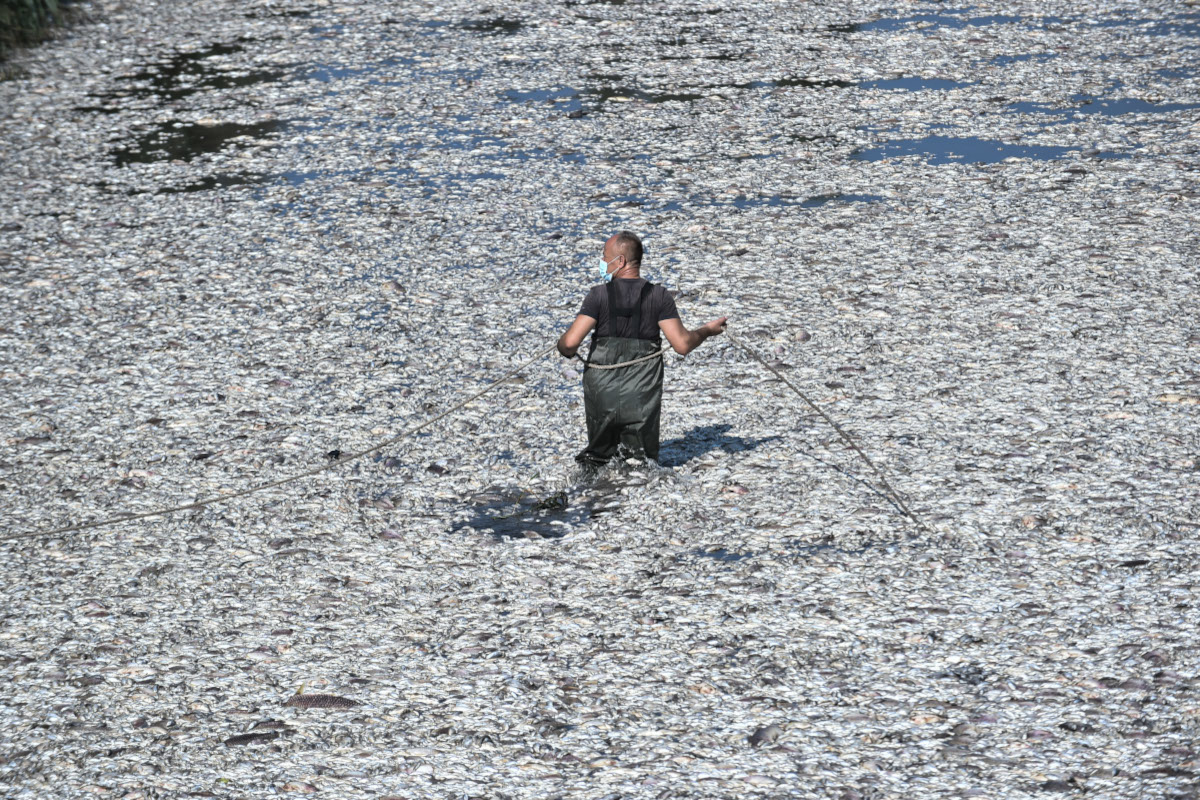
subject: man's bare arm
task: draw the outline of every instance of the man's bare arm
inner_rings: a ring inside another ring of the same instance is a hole
[[[722,317],[692,330],[686,329],[679,318],[675,318],[659,321],[659,327],[674,350],[681,355],[685,355],[693,350],[707,339],[723,332],[726,324],[727,317]]]
[[[574,357],[582,343],[597,322],[595,318],[585,315],[579,314],[566,332],[562,334],[556,346],[561,355],[568,358]]]

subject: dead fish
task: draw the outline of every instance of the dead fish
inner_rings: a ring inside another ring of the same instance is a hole
[[[298,694],[291,697],[284,705],[292,707],[307,708],[351,708],[359,706],[359,702],[352,699],[336,695],[322,694]]]
[[[252,727],[252,731],[287,731],[291,729],[285,723],[277,720],[270,719],[257,721]]]
[[[227,746],[238,746],[261,742],[270,741],[279,737],[280,735],[278,731],[274,731],[267,733],[249,733],[236,735],[225,740],[224,743]]]
[[[752,747],[756,747],[775,742],[782,733],[782,729],[777,724],[770,724],[757,730],[748,737],[748,742]]]

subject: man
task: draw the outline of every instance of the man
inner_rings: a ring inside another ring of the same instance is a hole
[[[619,364],[652,355],[661,349],[660,330],[675,351],[684,356],[712,336],[722,333],[727,317],[719,318],[691,331],[682,325],[673,297],[660,285],[651,284],[639,276],[643,249],[640,238],[625,230],[608,239],[604,246],[600,274],[605,282],[590,289],[574,322],[560,338],[556,348],[566,358],[574,357],[589,332],[595,329],[583,379],[588,445],[575,459],[585,466],[599,466],[609,461],[622,445],[629,455],[658,459],[663,367],[662,358],[651,358],[614,369],[596,369],[589,366]]]

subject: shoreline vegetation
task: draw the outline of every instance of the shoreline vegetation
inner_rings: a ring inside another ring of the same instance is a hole
[[[35,45],[45,40],[54,26],[62,23],[67,2],[58,0],[0,0],[0,76],[7,77],[10,70],[6,63],[16,49],[21,47]]]

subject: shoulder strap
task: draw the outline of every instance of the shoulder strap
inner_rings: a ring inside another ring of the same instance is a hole
[[[640,338],[641,328],[642,308],[645,301],[654,287],[648,280],[641,290],[633,310],[633,328],[631,338]]]
[[[619,308],[617,304],[617,293],[615,280],[610,280],[606,285],[607,295],[609,307],[609,312],[610,322],[613,315],[627,316],[626,310]]]
[[[616,335],[616,317],[631,318],[632,334],[629,338],[640,338],[642,310],[644,304],[656,285],[647,281],[642,288],[633,306],[629,307],[618,307],[615,281],[611,281],[606,284],[608,304],[608,314],[606,330],[601,331],[599,326],[593,334],[593,339]]]

